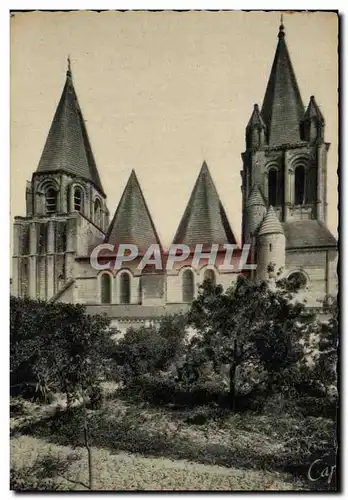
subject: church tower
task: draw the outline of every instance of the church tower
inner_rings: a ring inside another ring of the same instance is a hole
[[[335,260],[337,256],[337,243],[327,227],[327,155],[330,144],[325,141],[325,119],[313,95],[310,97],[308,107],[304,107],[285,39],[284,26],[282,20],[279,29],[277,46],[261,110],[256,103],[246,128],[246,150],[242,154],[243,168],[241,172],[243,203],[242,238],[244,243],[251,243],[254,255],[260,268],[256,275],[265,277],[265,269],[272,263],[284,268],[286,273],[295,272],[302,275],[302,283],[310,283],[316,298],[326,296],[332,292],[336,274],[335,269]],[[276,225],[275,218],[280,222]]]
[[[243,207],[245,208],[254,184],[258,186],[268,206],[272,204],[279,219],[285,223],[313,220],[326,224],[326,156],[330,145],[324,139],[325,120],[313,96],[311,97],[306,112],[304,107],[285,40],[284,25],[280,24],[277,47],[261,110],[256,103],[246,130],[246,151],[242,154],[243,164],[242,178],[243,182]]]
[[[26,217],[15,217],[14,228],[14,243],[12,293],[18,296],[46,300],[52,299],[67,286],[73,278],[76,257],[87,253],[90,237],[102,239],[108,225],[108,210],[106,204],[106,197],[101,183],[82,114],[73,84],[69,59],[69,64],[62,94],[51,125],[38,166],[26,188]]]

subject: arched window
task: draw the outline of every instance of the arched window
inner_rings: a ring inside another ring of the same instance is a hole
[[[307,284],[307,279],[304,273],[300,272],[301,271],[297,271],[290,274],[287,279],[288,287],[290,291],[295,292],[296,292],[305,288]]]
[[[120,281],[120,303],[123,304],[129,304],[130,302],[130,277],[128,273],[124,272],[120,275],[119,279]]]
[[[101,204],[99,199],[97,198],[94,203],[94,220],[95,224],[99,227],[101,226]]]
[[[83,210],[83,195],[82,191],[80,187],[75,187],[74,192],[74,210],[80,212]]]
[[[204,273],[204,281],[208,281],[213,285],[215,286],[216,282],[216,278],[215,273],[212,269],[206,269]]]
[[[275,168],[271,168],[269,171],[268,176],[268,199],[269,205],[276,206],[280,202],[277,198],[278,182],[278,172]]]
[[[52,187],[47,189],[45,197],[46,205],[46,214],[50,215],[56,213],[57,209],[57,191],[53,188]]]
[[[301,165],[295,168],[295,205],[301,205],[305,203],[306,202],[305,197],[306,193],[305,192],[305,170],[304,166]]]
[[[183,274],[183,302],[190,302],[193,300],[194,296],[194,278],[193,273],[190,269],[186,269]]]
[[[112,283],[110,274],[104,273],[101,277],[101,302],[105,304],[111,303],[111,298],[112,294],[111,291],[111,287]]]

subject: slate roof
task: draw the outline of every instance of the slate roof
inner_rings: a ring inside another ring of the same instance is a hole
[[[284,234],[283,228],[272,206],[269,206],[269,207],[265,216],[260,226],[258,233],[259,236],[267,234]]]
[[[314,96],[310,96],[310,101],[304,116],[304,119],[318,118],[318,119],[321,123],[325,123],[324,117],[323,116],[318,105],[317,104]]]
[[[286,236],[286,249],[297,249],[311,247],[337,247],[337,241],[326,226],[322,223],[316,220],[302,220],[304,221],[288,222],[283,224],[285,236]]]
[[[173,243],[177,244],[181,243],[192,247],[199,243],[205,245],[230,243],[235,244],[237,243],[230,226],[224,209],[205,161],[202,166],[188,203],[174,238]]]
[[[104,242],[112,244],[116,246],[120,244],[134,244],[138,246],[139,254],[146,251],[151,244],[160,244],[158,236],[144,197],[139,183],[134,170],[132,171],[114,216],[107,231]]]
[[[261,114],[264,121],[267,127],[268,137],[268,142],[270,146],[275,146],[300,142],[300,123],[304,115],[304,108],[299,89],[285,40],[284,26],[281,24],[278,36],[278,43],[262,107]]]
[[[54,116],[44,148],[37,169],[37,173],[50,172],[62,170],[92,182],[99,191],[104,194],[102,186],[89,140],[85,124],[72,81],[71,71],[67,70],[66,80],[60,100]]]
[[[245,207],[246,208],[257,205],[266,206],[265,202],[259,188],[257,184],[255,184],[252,189],[250,194],[246,202]]]
[[[263,119],[260,113],[259,107],[258,104],[254,104],[254,108],[248,123],[247,125],[247,129],[253,128],[253,127],[257,126],[265,128],[266,127]]]

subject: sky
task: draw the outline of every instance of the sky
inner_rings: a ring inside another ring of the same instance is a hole
[[[25,214],[25,186],[37,167],[54,114],[64,86],[68,55],[70,55],[74,86],[78,97],[112,218],[131,171],[135,170],[161,241],[166,247],[172,241],[202,164],[206,161],[236,238],[240,242],[242,205],[240,172],[242,168],[241,154],[245,149],[245,129],[255,102],[261,106],[276,48],[280,12],[193,12],[80,12],[17,12],[11,19],[11,178],[11,217]],[[310,95],[314,95],[326,120],[326,141],[331,143],[328,158],[328,227],[337,236],[338,215],[337,211],[338,113],[338,18],[334,12],[284,13],[286,40],[304,104],[308,104]]]

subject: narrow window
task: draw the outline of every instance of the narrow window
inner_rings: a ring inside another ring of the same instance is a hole
[[[120,275],[120,303],[123,304],[129,304],[130,302],[130,277],[128,273],[124,272]]]
[[[57,191],[53,188],[48,188],[46,192],[46,211],[47,215],[50,215],[56,213],[57,209]]]
[[[56,235],[55,239],[56,245],[56,252],[61,253],[66,251],[67,241],[67,225],[66,221],[58,221],[56,225]]]
[[[80,212],[82,211],[83,205],[83,197],[82,190],[78,187],[77,186],[74,190],[74,210]]]
[[[269,251],[272,252],[272,243],[270,243],[269,246]]]
[[[208,281],[213,285],[215,286],[216,280],[215,274],[213,270],[211,269],[206,269],[204,273],[204,281]]]
[[[277,206],[278,202],[277,198],[278,180],[278,173],[276,169],[272,168],[269,170],[268,177],[268,199],[269,205],[276,206]]]
[[[39,225],[38,238],[38,253],[41,254],[46,253],[47,237],[47,227],[45,223],[40,223]]]
[[[193,272],[188,269],[184,271],[183,276],[183,302],[190,302],[193,300],[194,296],[194,279]]]
[[[101,276],[101,302],[105,304],[107,304],[111,303],[111,276],[106,273]]]
[[[101,204],[99,199],[97,198],[94,203],[94,220],[95,224],[99,227],[101,226]]]
[[[305,203],[305,169],[303,165],[299,166],[295,169],[295,205],[301,205]]]
[[[21,245],[21,254],[24,255],[28,255],[30,250],[30,229],[29,224],[22,226]]]

